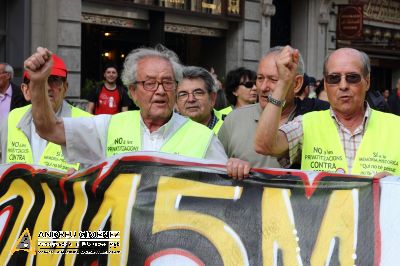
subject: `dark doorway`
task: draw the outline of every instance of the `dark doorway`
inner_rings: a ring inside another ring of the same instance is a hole
[[[287,45],[291,43],[291,37],[290,39],[291,29],[291,0],[274,0],[273,3],[276,7],[276,11],[275,15],[271,17],[271,47],[279,45]]]
[[[214,37],[191,35],[175,33],[166,33],[166,46],[175,51],[184,65],[191,65],[205,67],[208,71],[212,67],[219,76],[223,76],[225,73],[225,38],[219,37]]]
[[[103,79],[103,68],[107,62],[112,61],[116,63],[119,68],[119,72],[121,72],[125,56],[128,55],[131,50],[143,46],[148,46],[148,31],[128,28],[114,27],[90,24],[82,24],[82,35],[81,74],[82,96],[83,98],[87,92],[84,91],[88,81],[99,81]]]
[[[377,90],[381,91],[382,93],[385,89],[389,89],[389,92],[392,88],[391,87],[392,75],[391,70],[393,69],[378,67],[371,67],[371,76],[370,74],[371,80],[370,89]]]

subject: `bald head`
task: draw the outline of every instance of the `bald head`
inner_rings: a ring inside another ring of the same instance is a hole
[[[361,51],[351,48],[341,48],[336,50],[327,56],[324,63],[323,75],[325,76],[329,73],[328,64],[331,58],[334,57],[343,57],[343,59],[350,58],[354,58],[354,56],[358,57],[359,60],[361,65],[361,71],[364,77],[368,76],[370,73],[371,68],[370,66],[370,62],[369,58],[367,54]]]

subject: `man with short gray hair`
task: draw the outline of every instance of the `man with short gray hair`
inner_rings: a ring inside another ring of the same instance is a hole
[[[126,58],[122,75],[122,79],[136,105],[140,108],[140,111],[132,111],[124,112],[113,115],[104,115],[87,118],[71,118],[57,119],[47,104],[48,100],[45,91],[45,83],[51,64],[51,52],[45,48],[39,47],[35,53],[25,61],[24,65],[31,77],[32,112],[38,134],[43,138],[60,145],[64,146],[63,152],[67,161],[77,161],[87,164],[93,164],[103,160],[107,157],[127,152],[144,151],[159,151],[197,158],[204,158],[226,164],[227,157],[221,144],[211,130],[206,127],[187,118],[173,112],[176,100],[176,87],[182,76],[182,68],[175,53],[161,46],[154,48],[141,48],[133,50]]]
[[[215,89],[215,80],[207,70],[201,67],[192,66],[184,67],[183,74],[183,79],[179,82],[177,90],[177,111],[181,114],[189,117],[193,120],[206,126],[211,129],[217,134],[223,122],[222,120],[218,119],[214,112],[214,107],[217,95]]]
[[[4,62],[0,62],[0,120],[6,117],[10,111],[16,108],[24,106],[28,104],[28,103],[23,96],[21,89],[10,81],[13,79],[14,72],[12,66]]]

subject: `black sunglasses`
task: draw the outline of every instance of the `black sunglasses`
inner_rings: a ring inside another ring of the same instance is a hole
[[[253,88],[254,84],[255,86],[255,81],[246,81],[248,82],[240,83],[238,84],[241,85],[245,86],[245,87],[250,89]]]
[[[344,75],[345,77],[346,82],[350,84],[356,84],[360,82],[361,80],[361,75],[357,73],[349,73]],[[337,74],[330,74],[325,77],[326,82],[329,84],[338,84],[341,82],[342,76],[343,75]]]

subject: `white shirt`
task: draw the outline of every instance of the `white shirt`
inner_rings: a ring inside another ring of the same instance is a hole
[[[33,158],[33,163],[35,164],[39,164],[39,161],[45,149],[47,144],[47,140],[41,138],[36,132],[36,131],[34,123],[31,123],[31,146]]]
[[[45,149],[47,145],[47,140],[43,139],[37,134],[36,130],[35,125],[32,120],[31,125],[31,137],[30,135],[32,153],[33,157],[33,163],[35,164],[39,164],[39,161],[42,156]],[[61,117],[61,111],[63,106],[62,104],[59,110],[56,114],[57,117]]]
[[[77,118],[63,118],[66,138],[66,145],[62,146],[64,156],[68,162],[79,162],[87,164],[94,164],[106,160],[105,150],[106,151],[108,132],[108,128],[112,115],[98,115],[93,117]],[[144,123],[141,117],[140,121],[141,125],[142,146],[140,151],[160,151],[163,144],[180,128],[182,124],[186,122],[188,118],[182,116],[174,112],[170,120],[156,131],[151,133]],[[206,152],[205,159],[211,160],[221,164],[226,164],[227,160],[227,156],[222,145],[214,134]]]

